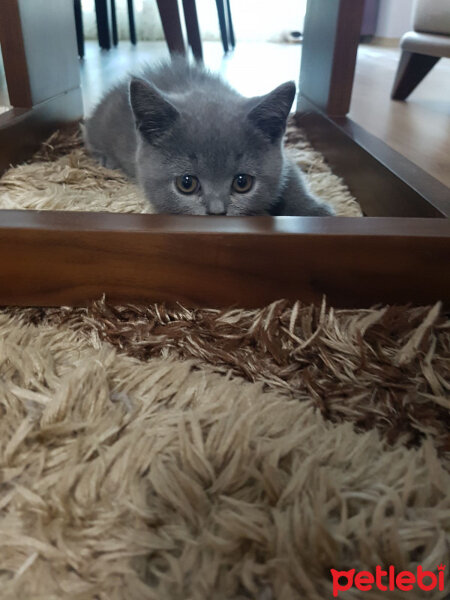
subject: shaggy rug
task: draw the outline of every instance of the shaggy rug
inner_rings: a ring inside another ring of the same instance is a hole
[[[450,320],[439,303],[429,307],[375,307],[369,310],[338,310],[280,301],[259,310],[168,308],[162,305],[114,307],[102,300],[87,308],[30,309],[6,308],[0,311],[0,598],[7,600],[321,600],[334,598],[332,569],[375,572],[377,566],[415,572],[420,566],[437,574],[437,565],[448,564],[450,541]],[[76,131],[71,137],[55,134],[30,163],[10,170],[0,181],[0,207],[54,209],[149,211],[137,189],[116,172],[99,168],[83,153]],[[289,130],[287,140],[295,140],[303,161],[310,159],[309,184],[324,199],[359,210],[347,190],[297,132]],[[355,587],[339,593],[339,598],[376,600],[405,598],[399,589],[362,591]],[[443,590],[422,591],[415,586],[408,597],[441,600],[449,597],[448,573]]]
[[[369,311],[337,311],[280,302],[258,311],[166,310],[162,306],[113,308],[100,303],[89,309],[8,309],[0,313],[0,585],[4,599],[237,599],[277,600],[333,598],[330,569],[375,571],[377,565],[415,572],[418,565],[433,571],[448,558],[450,513],[448,390],[450,325],[437,306],[430,309],[376,309]],[[446,591],[414,592],[414,598],[443,598]],[[359,590],[351,589],[342,598],[361,599]],[[385,598],[382,592],[372,591],[363,597]],[[394,589],[388,598],[405,597]]]
[[[151,213],[152,209],[137,186],[129,181],[121,172],[104,168],[91,158],[84,149],[78,127],[73,130],[59,131],[49,138],[30,162],[10,169],[0,180],[0,209],[69,210],[106,212]],[[315,151],[308,142],[301,131],[292,122],[286,132],[285,145],[292,157],[303,170],[310,189],[319,197],[333,206],[338,216],[361,216],[362,212],[358,203],[352,196],[343,181],[333,173],[321,154]]]

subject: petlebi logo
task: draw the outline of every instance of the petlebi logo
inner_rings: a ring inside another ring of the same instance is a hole
[[[415,573],[410,571],[403,570],[397,572],[394,566],[389,566],[387,570],[383,570],[381,566],[376,566],[375,573],[368,571],[362,571],[358,572],[354,569],[346,571],[339,571],[335,569],[331,569],[331,573],[333,582],[333,596],[337,597],[342,593],[354,587],[361,591],[369,591],[374,588],[386,592],[395,590],[410,591],[417,589],[425,591],[431,591],[437,589],[440,591],[444,591],[444,577],[445,565],[442,564],[437,567],[438,575],[431,571],[425,570],[419,565]],[[345,593],[341,597],[345,600]],[[387,599],[390,594],[386,594]]]

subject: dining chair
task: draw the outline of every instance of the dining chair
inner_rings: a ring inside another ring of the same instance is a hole
[[[450,58],[450,0],[416,0],[413,22],[413,30],[406,33],[399,42],[402,51],[393,88],[391,94],[393,100],[406,100],[413,91],[441,58]]]
[[[182,30],[177,0],[156,0],[166,40],[171,54],[176,53],[185,54],[186,50]],[[99,44],[101,48],[109,50],[113,46],[118,45],[118,34],[116,8],[115,0],[95,0],[95,9]],[[197,61],[203,61],[202,45],[195,0],[183,0],[183,6],[188,42]],[[84,58],[84,36],[81,0],[74,0],[74,10],[79,57]],[[130,39],[131,43],[135,45],[137,41],[133,0],[127,0]]]
[[[235,47],[235,38],[231,12],[230,0],[216,0],[217,9],[222,42],[225,54],[226,53]]]
[[[95,0],[95,7],[99,44],[102,49],[110,49],[112,45],[116,46],[118,43],[118,34],[116,10],[116,4],[115,0],[109,0],[109,11],[108,8],[108,0]],[[134,46],[137,42],[133,0],[127,0],[128,17],[129,25],[130,41]]]

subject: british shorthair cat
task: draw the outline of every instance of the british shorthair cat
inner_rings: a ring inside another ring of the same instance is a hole
[[[219,77],[197,64],[190,64],[185,58],[177,57],[168,63],[144,69],[139,77],[130,77],[108,92],[84,125],[85,144],[93,156],[108,168],[121,169],[141,186],[155,211],[159,213],[201,215],[334,215],[332,208],[319,201],[307,189],[300,170],[284,153],[283,140],[286,123],[295,94],[295,83],[287,82],[266,95],[252,98],[243,97]]]

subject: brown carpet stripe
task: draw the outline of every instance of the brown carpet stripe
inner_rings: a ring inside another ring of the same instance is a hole
[[[31,322],[56,324],[109,342],[120,351],[145,362],[153,357],[195,359],[200,367],[206,363],[221,372],[264,383],[266,389],[276,390],[287,396],[316,406],[325,418],[336,422],[351,421],[360,432],[376,427],[390,443],[400,439],[407,445],[417,445],[425,435],[432,436],[440,452],[450,453],[450,320],[438,304],[433,307],[386,307],[367,310],[344,310],[280,301],[258,310],[228,310],[169,308],[161,305],[113,307],[102,301],[87,309],[33,309],[17,312]]]

